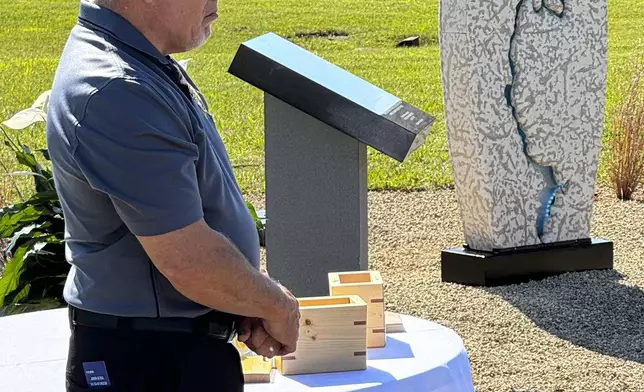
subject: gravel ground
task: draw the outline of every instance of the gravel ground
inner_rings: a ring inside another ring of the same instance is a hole
[[[459,214],[453,191],[447,190],[413,193],[381,192],[369,193],[370,267],[381,271],[386,284],[386,305],[387,309],[428,319],[452,328],[463,338],[470,357],[477,392],[561,392],[644,391],[644,202],[640,201],[620,202],[607,189],[599,189],[594,211],[593,236],[614,240],[616,258],[614,271],[568,274],[536,282],[492,288],[478,288],[442,283],[440,279],[440,253],[442,249],[461,245],[463,241],[460,229]],[[258,206],[264,205],[261,197],[250,198]]]

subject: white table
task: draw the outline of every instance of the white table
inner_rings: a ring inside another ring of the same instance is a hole
[[[369,349],[368,354],[368,369],[364,371],[291,376],[277,375],[273,384],[259,384],[247,385],[245,390],[251,392],[270,392],[313,391],[334,392],[355,391],[382,392],[386,391],[407,392],[473,392],[469,360],[461,339],[454,331],[432,322],[402,315],[406,333],[388,334],[387,347],[380,349]],[[0,381],[2,391],[29,392],[65,392],[64,379],[69,333],[66,308],[0,318]]]
[[[328,392],[346,392],[350,391],[375,392],[474,392],[471,375],[469,359],[461,339],[454,331],[438,324],[409,316],[401,315],[406,332],[400,333],[388,334],[386,348],[368,349],[367,369],[363,371],[287,376],[277,373],[272,384],[248,384],[244,390],[251,392],[286,392],[305,391]]]

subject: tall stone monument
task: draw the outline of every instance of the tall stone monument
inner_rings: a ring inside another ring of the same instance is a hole
[[[448,144],[466,246],[443,252],[443,280],[463,283],[486,284],[495,278],[527,277],[598,268],[612,268],[612,246],[610,242],[590,238],[591,215],[603,128],[607,69],[607,0],[440,0],[440,42],[442,75]]]

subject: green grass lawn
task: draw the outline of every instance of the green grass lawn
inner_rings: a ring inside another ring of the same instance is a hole
[[[369,188],[374,189],[416,189],[450,186],[452,181],[445,134],[437,39],[438,27],[438,0],[432,0],[323,0],[310,3],[300,0],[223,0],[220,5],[221,18],[214,26],[213,37],[204,47],[176,58],[193,58],[189,71],[207,97],[230,153],[243,192],[260,192],[264,190],[262,97],[260,92],[226,72],[239,43],[267,32],[275,32],[436,116],[437,121],[425,145],[406,162],[401,164],[373,150],[369,152]],[[32,103],[39,93],[49,88],[58,59],[70,29],[75,23],[78,6],[77,0],[44,0],[37,2],[25,0],[0,1],[0,12],[3,22],[0,26],[0,118],[4,119]],[[625,80],[625,69],[644,25],[644,0],[609,0],[609,55],[610,67],[607,111],[614,105],[619,82]],[[397,41],[410,35],[421,35],[424,45],[419,48],[396,48]],[[22,134],[22,140],[33,147],[44,147],[44,136],[41,130]],[[307,33],[336,32],[333,38],[307,38]],[[13,160],[6,149],[0,151],[0,158],[13,168]],[[602,164],[601,176],[604,177],[606,165]]]

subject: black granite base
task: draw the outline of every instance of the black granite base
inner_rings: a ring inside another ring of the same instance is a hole
[[[475,286],[494,286],[512,284],[541,279],[569,272],[613,269],[613,243],[602,239],[589,239],[539,246],[498,250],[491,252],[482,252],[463,247],[444,250],[441,255],[441,267],[442,281]]]

